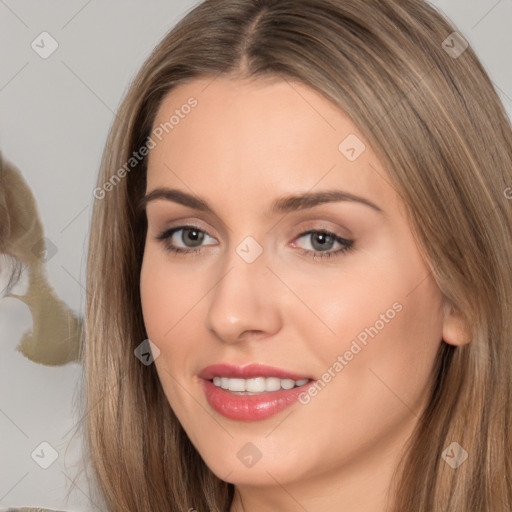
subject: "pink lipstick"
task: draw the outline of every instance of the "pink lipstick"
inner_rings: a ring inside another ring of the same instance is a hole
[[[204,368],[199,374],[206,398],[212,408],[220,414],[230,419],[241,421],[254,421],[266,419],[282,411],[297,401],[301,393],[303,393],[314,380],[311,376],[303,375],[278,368],[259,364],[250,364],[243,366],[236,366],[224,364],[216,364]]]

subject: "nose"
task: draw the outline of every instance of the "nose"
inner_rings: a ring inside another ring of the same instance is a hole
[[[249,338],[263,338],[271,335],[279,331],[282,320],[279,297],[283,290],[283,285],[272,271],[268,267],[265,251],[253,262],[247,262],[233,249],[224,262],[223,270],[209,297],[210,302],[206,318],[207,329],[225,343],[232,343]]]

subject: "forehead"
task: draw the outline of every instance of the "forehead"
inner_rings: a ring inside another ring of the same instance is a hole
[[[307,140],[325,139],[324,150],[330,145],[337,149],[336,140],[347,130],[353,131],[357,129],[341,111],[315,91],[303,84],[275,78],[248,80],[218,78],[201,78],[175,88],[164,99],[156,115],[154,127],[163,126],[175,115],[164,137],[176,145],[188,141],[214,154],[223,149],[224,156],[237,148],[245,154],[256,153],[260,147],[292,157],[306,147]],[[196,104],[190,110],[186,104]],[[296,144],[290,149],[289,144]]]
[[[153,137],[156,145],[150,152],[148,170],[148,190],[158,186],[187,187],[205,196],[236,190],[240,197],[254,197],[256,191],[268,197],[337,187],[355,194],[364,195],[375,202],[396,202],[396,195],[383,168],[356,125],[338,108],[317,92],[301,83],[278,79],[246,81],[218,77],[198,79],[175,88],[164,99],[156,115],[152,134],[158,133],[161,138]]]

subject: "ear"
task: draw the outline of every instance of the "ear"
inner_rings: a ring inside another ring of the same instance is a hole
[[[445,342],[451,345],[458,346],[469,344],[471,340],[471,335],[470,330],[461,313],[454,308],[451,304],[445,302],[444,307],[444,317],[442,333],[443,333],[442,337]]]

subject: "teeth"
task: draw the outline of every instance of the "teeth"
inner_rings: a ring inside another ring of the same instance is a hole
[[[292,389],[295,385],[295,381],[294,381],[290,379],[284,379],[282,380],[281,381],[281,387],[285,389]]]
[[[264,379],[265,381],[265,391],[276,391],[280,389],[281,387],[281,379],[280,379],[276,377],[268,377]]]
[[[253,378],[246,381],[240,379],[244,385],[244,389],[238,390],[237,391],[259,392],[266,391],[266,385],[265,378],[261,377]]]
[[[297,386],[301,386],[307,383],[309,379],[303,379],[296,381],[289,379],[280,379],[276,377],[259,377],[247,379],[219,377],[218,376],[213,378],[213,382],[217,387],[234,392],[239,392],[258,393],[276,391],[283,389],[288,390]]]

